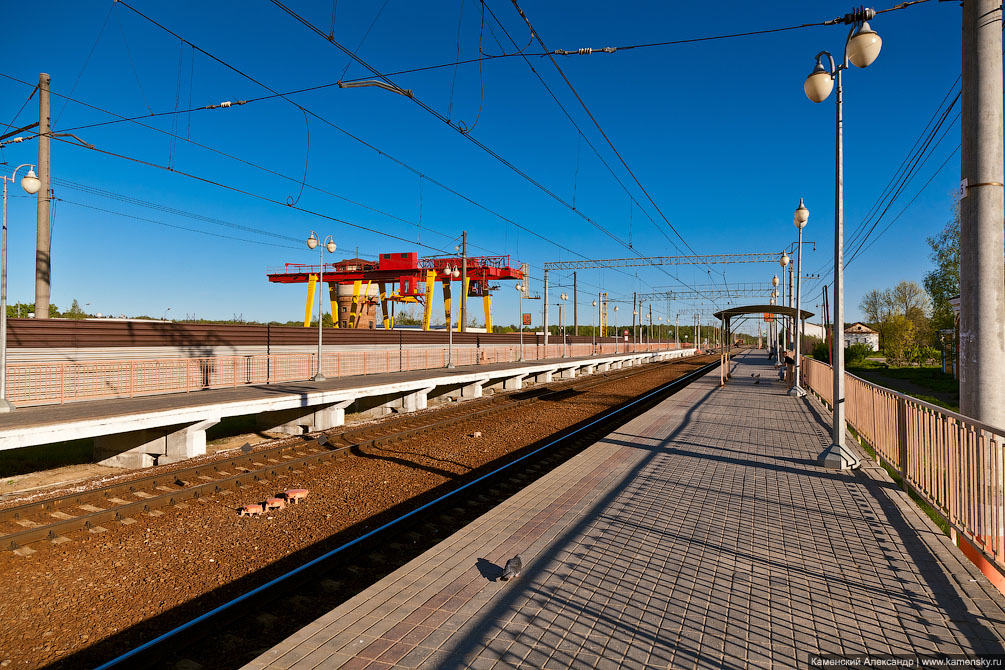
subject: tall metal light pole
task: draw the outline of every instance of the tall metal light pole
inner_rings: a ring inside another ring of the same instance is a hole
[[[800,369],[801,341],[802,337],[800,325],[801,321],[801,249],[803,229],[808,222],[809,212],[803,203],[802,197],[794,215],[794,224],[798,230],[796,281],[795,313],[796,325],[794,334],[795,340],[794,358],[795,362],[793,386],[789,390],[787,394],[798,397],[806,396],[806,391],[800,387]]]
[[[782,269],[782,300],[780,304],[784,306],[786,301],[784,277],[786,267],[790,264],[790,258],[784,250],[779,260],[779,263]],[[787,349],[791,346],[790,334],[791,328],[791,323],[783,329],[784,337],[783,335],[784,348]],[[788,300],[789,306],[791,306],[791,287],[790,285]]]
[[[618,323],[617,314],[619,310],[619,306],[616,305],[614,308],[615,318],[615,325],[614,329],[615,335],[615,354],[619,353],[618,352],[619,346],[619,342],[622,337],[618,329]],[[626,353],[627,351],[627,345],[626,347]]]
[[[30,195],[37,193],[41,187],[41,180],[36,176],[33,164],[23,164],[16,167],[9,178],[5,175],[0,175],[3,179],[2,224],[2,239],[0,251],[0,413],[10,412],[15,408],[7,399],[6,385],[7,367],[6,363],[7,349],[7,302],[6,298],[7,276],[7,182],[15,180],[17,171],[24,167],[28,166],[29,170],[20,182],[24,191]]]
[[[452,325],[453,315],[448,313],[447,318],[448,340],[448,357],[447,368],[450,369],[456,368],[452,361]],[[460,272],[457,268],[448,265],[445,270],[448,280],[452,285],[452,281],[460,276]]]
[[[319,250],[319,269],[317,289],[318,291],[318,341],[317,364],[316,374],[312,377],[312,381],[325,381],[326,377],[322,373],[322,333],[323,311],[322,293],[323,273],[323,255],[325,248],[331,253],[335,252],[336,246],[331,235],[327,236],[324,245],[319,244],[321,238],[312,230],[310,236],[306,241],[308,248],[313,250],[316,246]],[[333,320],[338,316],[333,315]]]
[[[678,349],[680,348],[679,341],[679,314],[675,314],[675,348]]]
[[[592,336],[593,334],[591,349],[591,355],[596,355],[596,343],[597,335],[596,328],[597,318],[598,312],[593,310],[593,325]],[[599,303],[595,300],[591,302],[593,307],[597,307]]]
[[[875,15],[875,11],[868,8],[861,8],[844,16],[839,22],[851,25],[845,44],[841,65],[836,65],[833,56],[825,50],[817,54],[815,67],[804,83],[804,92],[812,102],[824,102],[836,84],[836,133],[835,226],[833,354],[833,417],[832,444],[818,455],[818,462],[825,467],[847,469],[858,467],[861,461],[845,446],[844,341],[843,222],[843,165],[842,72],[849,68],[849,62],[860,69],[869,66],[880,53],[882,41],[868,23]],[[825,69],[821,62],[822,55],[827,57],[830,69]]]
[[[561,293],[559,298],[563,301],[559,303],[560,313],[560,330],[561,328],[563,346],[562,353],[563,358],[567,357],[567,344],[564,321],[564,305],[569,296],[565,293]]]

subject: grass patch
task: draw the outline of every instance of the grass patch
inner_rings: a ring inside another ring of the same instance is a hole
[[[93,438],[92,438],[0,451],[0,478],[5,478],[72,465],[93,463]]]

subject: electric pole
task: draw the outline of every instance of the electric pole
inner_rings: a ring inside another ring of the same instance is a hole
[[[466,267],[467,263],[467,235],[466,231],[462,231],[462,243],[461,288],[460,317],[459,332],[466,332],[467,308],[467,296],[468,292]]]
[[[573,273],[573,305],[574,327],[574,335],[578,337],[578,294],[577,275],[575,271]]]
[[[50,215],[51,187],[50,152],[50,75],[41,72],[39,79],[39,99],[38,174],[41,184],[37,197],[37,229],[35,295],[35,319],[47,319],[49,315],[51,266]]]
[[[1005,427],[1005,249],[1005,232],[1003,228],[1003,173],[1002,122],[1002,13],[1000,0],[964,0],[962,31],[962,106],[961,181],[959,377],[961,413],[995,427]]]

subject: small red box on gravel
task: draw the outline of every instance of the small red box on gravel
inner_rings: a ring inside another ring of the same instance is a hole
[[[284,496],[291,504],[297,504],[308,496],[308,489],[292,489],[285,491]]]
[[[264,511],[263,504],[249,504],[242,507],[239,512],[239,516],[257,516],[261,515]]]

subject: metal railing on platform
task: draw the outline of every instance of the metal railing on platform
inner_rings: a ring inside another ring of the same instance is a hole
[[[309,380],[314,375],[317,354],[301,353],[281,354],[70,362],[14,362],[7,365],[7,399],[17,406],[56,404],[86,400],[132,397],[234,387],[246,385]],[[425,348],[324,352],[321,371],[329,378],[440,368],[447,367],[448,348]],[[565,356],[577,357],[674,349],[673,343],[633,344],[632,343],[594,345],[588,344],[569,344],[529,345],[524,347],[524,360],[532,361]],[[520,348],[517,344],[504,346],[453,347],[453,363],[459,366],[520,361]]]
[[[956,533],[962,534],[1001,569],[1005,570],[1005,430],[987,425],[957,413],[876,385],[846,373],[845,386],[846,421],[889,467],[899,472],[904,483],[928,503],[950,526],[953,542],[957,542]],[[803,358],[803,385],[832,406],[832,368],[825,363]]]

